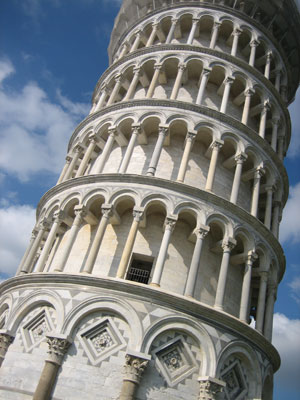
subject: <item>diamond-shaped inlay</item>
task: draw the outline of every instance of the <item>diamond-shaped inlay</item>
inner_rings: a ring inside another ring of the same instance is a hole
[[[55,329],[48,311],[46,307],[36,315],[34,316],[22,327],[21,332],[24,344],[26,351],[30,351],[33,348],[39,345],[44,339],[47,333]]]
[[[243,370],[239,360],[235,358],[235,361],[222,371],[221,375],[221,379],[226,382],[226,386],[225,391],[226,400],[240,400],[244,399],[248,392],[247,384],[245,380]]]
[[[107,317],[85,328],[78,332],[78,339],[93,366],[97,364],[126,346],[126,342],[111,317]]]
[[[193,373],[198,369],[198,365],[189,347],[185,342],[183,336],[180,335],[171,340],[159,347],[155,349],[152,353],[157,367],[160,372],[167,382],[169,386],[173,387]]]

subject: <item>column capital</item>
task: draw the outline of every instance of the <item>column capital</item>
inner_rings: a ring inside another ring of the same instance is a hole
[[[231,76],[227,76],[224,80],[224,84],[227,85],[227,84],[231,85],[235,80],[235,77]]]
[[[169,133],[169,126],[162,125],[158,127],[159,133],[158,131],[159,135],[162,134],[163,136],[167,136]]]
[[[105,81],[101,86],[100,91],[102,92],[107,90],[107,84]]]
[[[76,144],[73,149],[75,153],[80,153],[84,150],[83,149],[82,145],[78,144]]]
[[[178,22],[178,18],[173,17],[171,20],[172,24],[176,24]]]
[[[200,20],[200,18],[198,17],[193,17],[192,20],[193,24],[197,24]]]
[[[116,83],[121,82],[123,78],[123,75],[121,73],[117,73],[114,78]]]
[[[262,111],[265,111],[266,112],[270,110],[271,108],[270,102],[268,98],[267,100],[264,101],[262,105]]]
[[[91,133],[88,137],[89,144],[90,143],[92,142],[96,144],[97,143],[99,139],[97,135],[95,133]]]
[[[146,359],[135,356],[134,355],[126,354],[125,359],[125,363],[123,372],[124,374],[124,380],[132,381],[133,382],[139,384],[142,376],[148,364],[149,360],[150,359]]]
[[[276,301],[277,295],[277,285],[274,283],[270,283],[268,286],[268,294],[271,295]]]
[[[214,141],[210,146],[214,151],[215,149],[219,151],[222,147],[224,145],[224,141],[222,140],[217,139],[215,140]]]
[[[159,21],[154,21],[151,25],[153,30],[154,28],[156,30],[157,29],[159,25]]]
[[[246,161],[248,157],[246,153],[242,152],[240,153],[239,154],[235,156],[235,160],[237,164],[242,164]]]
[[[116,127],[113,126],[109,128],[108,129],[109,136],[116,137],[118,135],[118,131]]]
[[[197,238],[202,239],[204,239],[206,237],[210,230],[210,227],[205,225],[202,225],[201,223],[200,227],[195,229],[195,233]]]
[[[273,185],[266,185],[265,188],[266,192],[269,193],[267,192],[273,193],[275,190],[275,186]]]
[[[58,222],[60,223],[64,221],[68,216],[66,215],[65,211],[62,210],[58,210],[54,212],[53,217],[54,222]]]
[[[234,238],[228,237],[229,238],[225,238],[222,243],[223,252],[231,252],[234,247],[235,247],[237,242],[236,241]]]
[[[47,354],[48,352],[48,357],[46,361],[59,365],[61,365],[64,357],[71,343],[68,339],[64,338],[54,337],[56,336],[47,335],[47,341],[49,348]]]
[[[244,92],[245,97],[251,97],[255,94],[255,90],[251,88],[247,88]]]
[[[173,231],[175,227],[175,225],[177,221],[177,219],[173,217],[166,217],[164,224],[165,230],[168,230]]]
[[[73,221],[73,224],[79,223],[80,224],[82,223],[84,219],[87,215],[88,213],[87,208],[83,205],[76,205],[74,208],[75,217]]]
[[[260,43],[261,42],[255,39],[252,39],[250,42],[250,47],[257,47]]]
[[[251,264],[252,266],[253,262],[254,262],[258,259],[258,255],[252,250],[248,252],[247,259],[247,264]]]
[[[261,271],[260,270],[259,275],[262,281],[267,282],[268,280],[269,272],[267,271]]]
[[[178,65],[178,70],[185,71],[186,67],[187,67],[186,63],[182,63],[181,61]]]
[[[240,36],[243,31],[243,30],[237,27],[235,28],[234,29],[232,33],[233,36]]]
[[[50,223],[48,219],[47,218],[43,218],[39,223],[38,226],[39,230],[49,230],[50,228]]]
[[[67,163],[70,163],[72,159],[73,158],[67,155],[65,159]]]
[[[131,128],[132,132],[132,133],[139,134],[142,132],[141,125],[142,124],[132,124]]]
[[[4,353],[5,354],[7,350],[10,345],[14,340],[14,336],[11,335],[7,333],[2,332],[4,333],[0,333],[0,355]]]
[[[154,69],[157,70],[161,70],[161,69],[163,66],[163,64],[161,63],[155,63],[154,65]]]
[[[221,393],[226,385],[226,383],[218,379],[209,377],[201,377],[203,378],[198,378],[198,379],[200,386],[199,400],[215,400],[218,393]]]
[[[271,121],[271,122],[273,126],[274,128],[274,126],[278,126],[280,122],[280,116],[274,116]]]
[[[279,200],[274,200],[273,202],[273,206],[276,207],[281,207],[282,202]]]
[[[102,204],[101,209],[101,213],[104,217],[108,218],[112,216],[113,214],[113,206],[110,204]]]
[[[263,167],[258,167],[255,171],[254,176],[255,178],[260,179],[265,173],[265,171]]]
[[[133,212],[133,216],[135,221],[139,222],[143,219],[144,213],[144,209],[139,207],[134,207]]]
[[[219,27],[220,27],[222,23],[218,21],[214,21],[213,28],[214,29],[219,29]]]
[[[195,138],[196,140],[197,133],[195,132],[187,132],[186,139],[186,141],[190,141],[194,142]]]
[[[273,52],[272,51],[268,51],[266,54],[266,58],[268,61],[272,61],[271,60],[273,57]]]
[[[203,76],[207,76],[211,73],[212,69],[213,68],[203,67],[202,72],[202,76],[205,75]]]
[[[140,75],[141,71],[141,66],[140,65],[136,65],[133,69],[134,75]]]

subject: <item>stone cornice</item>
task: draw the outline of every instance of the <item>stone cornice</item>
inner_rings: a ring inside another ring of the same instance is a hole
[[[75,139],[82,129],[87,125],[96,119],[111,112],[122,110],[127,108],[140,107],[144,106],[148,107],[152,106],[156,109],[161,107],[165,107],[169,109],[173,108],[181,110],[188,110],[224,123],[235,128],[239,131],[242,132],[265,151],[276,166],[283,180],[284,192],[282,201],[284,206],[287,200],[289,191],[289,184],[287,172],[282,162],[276,153],[268,143],[267,141],[263,139],[253,130],[239,121],[225,114],[207,107],[179,101],[175,100],[164,100],[151,99],[147,100],[133,100],[126,102],[117,103],[111,106],[103,108],[103,109],[96,113],[91,114],[80,123],[76,128],[70,140],[68,150],[70,150]]]
[[[206,323],[216,326],[225,331],[231,333],[240,338],[249,342],[261,352],[265,354],[271,362],[275,372],[280,367],[280,357],[277,351],[265,337],[255,330],[236,318],[226,313],[220,312],[193,299],[188,299],[184,296],[165,291],[159,288],[155,288],[150,286],[113,278],[102,278],[82,275],[56,274],[32,274],[15,277],[7,280],[0,284],[0,288],[1,294],[4,295],[11,290],[23,288],[36,290],[38,287],[49,288],[64,288],[69,287],[78,289],[81,286],[99,295],[99,289],[108,290],[110,294],[125,296],[128,298],[151,302],[156,304],[184,314]]]
[[[240,19],[245,21],[249,24],[253,26],[258,30],[262,32],[273,44],[276,49],[279,53],[284,63],[288,66],[289,62],[281,45],[276,38],[272,35],[270,33],[263,24],[250,17],[245,13],[227,6],[225,5],[209,4],[201,3],[198,7],[206,9],[205,8],[221,12],[227,12],[232,15]],[[194,8],[198,6],[194,3],[190,2],[191,3],[187,3],[183,4],[178,3],[173,5],[162,8],[157,9],[142,16],[141,18],[134,21],[135,23],[128,28],[124,32],[116,42],[113,46],[113,38],[114,30],[112,31],[111,40],[109,46],[109,51],[110,63],[111,61],[111,54],[114,54],[117,46],[121,44],[127,34],[132,30],[132,31],[144,20],[152,17],[162,12],[179,8],[179,9],[186,8]],[[293,98],[298,87],[299,81],[299,73],[298,78],[293,85],[293,89],[290,97]],[[287,68],[288,80],[291,86],[292,76],[289,68]],[[299,36],[297,30],[292,25],[292,27],[296,40]],[[277,4],[273,4],[275,8],[279,8]],[[276,2],[269,0],[274,3]],[[298,41],[300,46],[299,39]],[[295,8],[293,4],[294,10]]]
[[[167,189],[184,196],[191,196],[195,198],[224,209],[228,213],[239,218],[248,224],[262,236],[271,246],[277,257],[279,265],[279,282],[282,278],[285,270],[285,258],[282,247],[279,242],[268,228],[261,222],[242,208],[232,203],[227,200],[207,191],[181,183],[170,181],[165,179],[141,175],[125,174],[100,174],[98,175],[90,175],[68,180],[50,189],[41,199],[38,205],[36,213],[38,217],[44,205],[54,196],[63,192],[68,189],[73,189],[83,185],[94,184],[126,183],[140,185],[146,185],[148,188],[155,187]]]
[[[143,55],[147,55],[158,52],[167,51],[179,51],[177,52],[187,51],[190,55],[193,51],[198,54],[202,54],[216,57],[237,66],[242,69],[247,73],[252,75],[264,86],[269,90],[280,106],[285,116],[287,127],[287,138],[289,144],[290,138],[291,126],[290,117],[286,105],[281,96],[273,85],[263,74],[243,60],[220,51],[207,48],[182,44],[180,45],[175,45],[169,44],[167,45],[160,45],[139,49],[127,55],[110,66],[101,76],[95,87],[92,97],[92,102],[94,102],[97,93],[106,77],[115,69],[124,63],[130,60],[135,59],[139,56]]]

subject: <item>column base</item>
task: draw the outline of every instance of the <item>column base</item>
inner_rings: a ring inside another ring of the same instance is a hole
[[[223,313],[224,309],[223,306],[219,305],[214,305],[214,309],[216,309],[218,311],[222,311]]]
[[[149,286],[156,287],[160,287],[160,284],[154,283],[150,283]]]

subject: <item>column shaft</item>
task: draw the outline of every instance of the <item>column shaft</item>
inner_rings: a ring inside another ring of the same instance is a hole
[[[249,116],[251,102],[251,98],[254,93],[254,91],[250,89],[249,89],[245,91],[245,99],[243,111],[242,118],[241,122],[246,125],[247,125]]]
[[[102,92],[99,100],[94,110],[94,112],[96,112],[100,110],[103,106],[107,96],[107,88],[105,84],[102,89]]]
[[[154,73],[149,87],[147,93],[146,98],[152,98],[154,91],[156,87],[159,76],[161,69],[162,65],[160,64],[155,64],[154,67]]]
[[[172,233],[173,230],[175,226],[176,220],[169,218],[166,219],[166,220],[164,233],[159,252],[156,262],[153,276],[151,284],[153,286],[160,286],[160,283],[164,265],[167,254],[169,244]]]
[[[279,201],[275,201],[274,204],[273,214],[272,223],[272,232],[275,237],[278,238],[279,234],[279,222],[280,210],[280,206],[281,202]]]
[[[25,261],[21,269],[20,273],[23,274],[29,273],[32,269],[33,265],[33,262],[40,245],[44,235],[49,225],[47,224],[43,224],[39,229],[38,233],[31,248]]]
[[[88,256],[84,267],[83,272],[88,274],[92,273],[95,262],[102,242],[108,223],[110,218],[112,214],[112,207],[110,206],[102,206],[102,216],[98,225]]]
[[[176,26],[178,20],[176,19],[172,19],[172,23],[165,43],[168,44],[172,41]]]
[[[192,133],[188,133],[186,138],[184,150],[177,178],[178,183],[179,182],[183,182],[186,172],[188,162],[190,153],[191,151],[194,140],[195,140],[196,134]]]
[[[218,35],[219,28],[221,25],[221,23],[217,22],[215,22],[213,26],[212,34],[209,48],[214,49],[215,47]]]
[[[102,173],[103,170],[108,157],[109,157],[109,155],[113,146],[116,134],[117,134],[116,129],[112,128],[109,131],[109,135],[107,141],[105,145],[102,153],[100,157],[99,163],[97,166],[95,173]]]
[[[236,56],[238,45],[239,38],[242,32],[240,29],[236,28],[235,28],[232,34],[233,34],[233,41],[231,50],[231,54],[232,56]]]
[[[217,163],[219,151],[223,145],[223,142],[219,141],[215,141],[212,145],[212,152],[208,173],[206,183],[205,190],[210,191],[212,191]]]
[[[206,87],[209,77],[209,75],[211,71],[211,69],[203,69],[202,74],[201,80],[197,96],[196,103],[196,104],[201,105],[204,95]]]
[[[107,105],[108,106],[114,103],[115,100],[117,95],[118,95],[120,89],[122,85],[122,77],[121,75],[117,75],[115,78],[115,85],[110,96],[108,100]]]
[[[189,36],[187,42],[188,45],[191,45],[193,41],[197,27],[199,20],[200,19],[193,19],[193,21],[190,33],[189,32]]]
[[[264,316],[265,312],[266,296],[267,288],[268,272],[262,272],[260,275],[260,281],[259,292],[257,309],[256,322],[256,329],[261,333],[263,333]]]
[[[245,265],[241,297],[240,308],[239,317],[243,322],[248,323],[249,316],[249,312],[250,290],[251,286],[252,270],[252,265],[257,256],[252,252],[247,258]]]
[[[265,211],[265,215],[264,222],[265,226],[269,229],[271,229],[272,211],[272,204],[273,192],[273,188],[272,186],[266,188],[267,194],[266,206]]]
[[[70,179],[72,176],[73,171],[77,163],[80,156],[81,150],[82,152],[82,147],[78,145],[79,146],[76,146],[74,150],[74,154],[71,162],[70,163],[68,168],[63,179],[64,181]]]
[[[155,22],[152,26],[152,30],[148,40],[146,44],[146,48],[147,47],[152,46],[155,39],[157,32],[158,28],[158,24],[156,23]]]
[[[263,139],[265,136],[266,123],[267,117],[267,113],[270,107],[268,102],[267,100],[264,104],[261,114],[260,121],[259,130],[259,134]]]
[[[142,212],[133,210],[133,213],[134,217],[124,248],[118,269],[117,273],[117,277],[122,279],[126,276],[125,275],[129,260],[131,256],[136,237],[139,226],[140,221],[142,217]]]
[[[271,65],[272,53],[270,52],[268,53],[267,54],[266,59],[266,63],[265,68],[264,75],[268,80],[270,76],[270,69]]]
[[[137,32],[136,35],[134,42],[130,50],[130,53],[138,49],[138,47],[140,43],[141,37],[141,33],[139,32]]]
[[[151,159],[146,175],[149,176],[154,176],[156,171],[159,159],[162,149],[165,138],[167,136],[169,127],[159,127],[158,139],[157,140]]]
[[[66,158],[66,162],[60,175],[59,180],[58,178],[57,184],[59,184],[64,181],[65,176],[67,171],[68,171],[70,163],[72,159],[68,156]]]
[[[90,137],[90,142],[82,160],[80,164],[76,174],[75,177],[78,177],[83,175],[87,166],[87,165],[90,160],[92,154],[95,148],[97,143],[94,137]]]
[[[249,64],[250,66],[254,66],[255,63],[256,49],[259,44],[259,42],[255,40],[252,40],[250,43],[251,50],[250,53]]]
[[[175,100],[177,97],[179,89],[180,88],[183,76],[186,66],[183,64],[179,64],[178,67],[178,71],[175,82],[173,88],[170,98],[170,100]]]
[[[220,112],[225,113],[227,108],[229,97],[231,86],[235,78],[227,77],[224,82],[225,86],[224,91],[220,108]]]
[[[271,284],[268,288],[267,302],[266,307],[265,319],[264,330],[264,336],[270,341],[272,340],[273,320],[274,307],[276,299],[276,286]]]
[[[247,159],[247,155],[243,153],[235,157],[236,165],[236,167],[233,182],[231,193],[230,201],[234,204],[238,203],[237,202],[240,187],[242,171],[243,166],[243,162]]]
[[[260,181],[263,171],[260,169],[258,169],[255,173],[253,184],[252,198],[251,207],[251,215],[257,217],[258,207],[259,198],[260,190]]]
[[[119,170],[119,173],[124,174],[122,173],[126,173],[132,154],[134,149],[137,138],[140,132],[140,126],[132,126],[132,132],[130,140],[128,145],[123,159]]]
[[[193,297],[197,280],[198,272],[199,272],[201,255],[203,243],[203,241],[207,234],[209,230],[209,227],[203,227],[199,229],[198,229],[196,233],[197,238],[196,241],[193,254],[190,268],[188,274],[185,290],[184,295],[187,296]]]
[[[229,266],[230,257],[230,253],[236,242],[234,239],[229,239],[231,240],[224,241],[222,246],[223,248],[223,254],[220,269],[216,293],[214,308],[215,308],[222,311],[223,307],[226,285],[228,268]]]
[[[279,122],[279,118],[274,118],[272,121],[272,134],[271,145],[272,149],[276,152],[277,148],[278,128]]]
[[[136,68],[134,68],[134,75],[129,88],[127,92],[125,97],[124,97],[123,101],[126,101],[132,98],[136,89],[136,87],[139,81],[140,75],[140,70],[142,70],[138,67]]]

